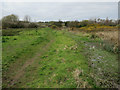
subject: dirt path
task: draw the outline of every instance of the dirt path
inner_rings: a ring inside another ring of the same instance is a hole
[[[21,68],[20,70],[19,68],[19,70],[13,78],[12,76],[12,80],[9,84],[8,87],[11,87],[15,85],[20,78],[20,77],[24,75],[25,71],[24,72],[25,68],[26,68],[30,65],[32,65],[34,61],[35,60],[39,57],[45,52],[49,49],[49,47],[54,41],[55,40],[51,40],[47,45],[42,47],[42,49],[37,53],[39,54],[37,54],[32,58],[26,61],[25,63]]]

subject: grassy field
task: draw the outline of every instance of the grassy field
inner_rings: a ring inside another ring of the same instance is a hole
[[[116,88],[118,87],[117,70],[118,67],[117,62],[118,64],[117,54],[110,52],[109,52],[103,48],[100,44],[103,41],[98,37],[94,38],[93,39],[91,34],[83,33],[81,32],[77,33],[73,32],[69,32],[66,30],[55,30],[48,28],[42,28],[44,29],[40,29],[36,30],[35,29],[23,30],[24,29],[11,30],[12,32],[11,34],[9,30],[3,31],[2,44],[3,48],[2,49],[2,53],[3,81],[3,88],[11,87],[24,88],[102,88],[100,87],[105,88],[105,87],[112,88]]]

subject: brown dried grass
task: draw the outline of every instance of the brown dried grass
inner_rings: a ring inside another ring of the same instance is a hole
[[[99,31],[101,32],[96,32],[95,34],[105,41],[109,41],[110,42],[118,45],[118,31]]]

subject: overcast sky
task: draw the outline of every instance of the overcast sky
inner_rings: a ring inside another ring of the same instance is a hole
[[[107,17],[111,19],[117,19],[118,17],[118,5],[117,0],[108,0],[112,2],[78,2],[78,0],[74,0],[72,3],[73,0],[70,0],[71,2],[55,2],[55,0],[50,0],[49,3],[48,0],[43,0],[47,2],[43,2],[38,2],[34,2],[37,1],[38,0],[34,0],[32,3],[33,0],[31,0],[28,2],[27,0],[23,0],[27,2],[19,2],[20,0],[16,1],[18,2],[14,2],[16,0],[13,0],[13,2],[9,2],[8,1],[8,0],[5,0],[5,2],[1,2],[0,5],[0,9],[2,5],[2,16],[11,15],[9,14],[14,14],[18,15],[20,19],[24,19],[22,18],[26,15],[29,15],[32,19],[34,21],[44,21],[61,20],[80,20],[96,18],[105,18]],[[88,0],[84,0],[86,1]],[[95,0],[91,0],[93,1]]]
[[[120,0],[0,0],[0,2],[118,2]]]

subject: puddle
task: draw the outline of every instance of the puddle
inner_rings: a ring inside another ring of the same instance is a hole
[[[88,60],[90,67],[91,65],[91,71],[92,69],[91,73],[92,72],[94,76],[94,80],[98,80],[98,81],[95,82],[100,84],[101,83],[102,83],[102,87],[111,87],[109,86],[113,87],[117,87],[113,84],[117,84],[118,83],[115,83],[116,80],[114,79],[117,78],[113,75],[116,73],[116,67],[117,63],[116,65],[117,62],[114,60],[112,60],[116,58],[112,58],[115,56],[110,56],[112,55],[108,52],[109,53],[104,52],[104,50],[100,47],[96,45],[98,44],[90,43],[84,43],[84,46],[85,44],[87,54],[86,54],[89,59],[89,62]],[[112,84],[106,83],[105,81],[112,83]],[[107,75],[111,75],[112,76],[107,76]],[[98,79],[102,79],[100,80]],[[114,80],[114,83],[113,82]],[[111,86],[112,85],[114,86]]]
[[[91,61],[98,61],[96,59],[92,59]]]

